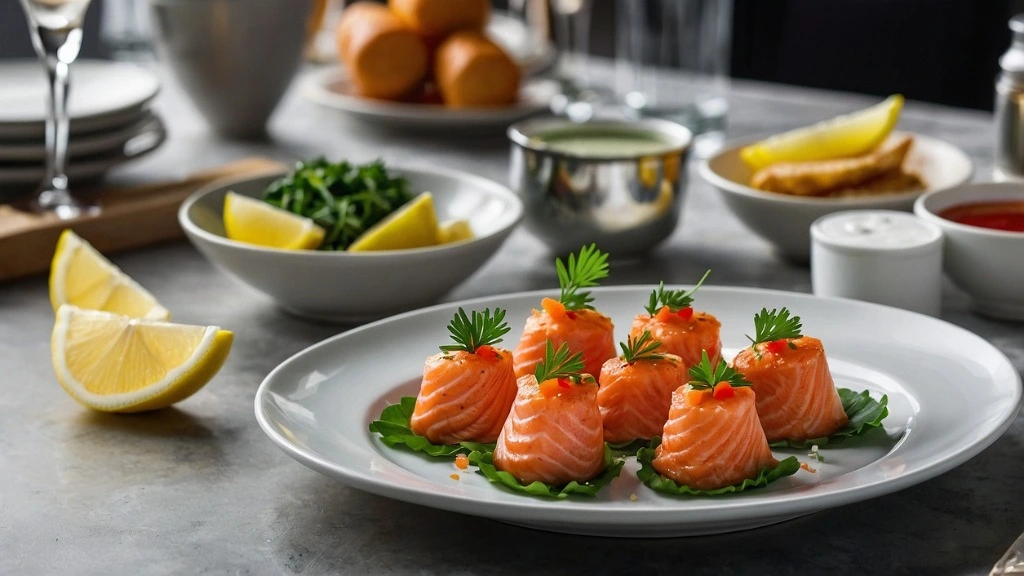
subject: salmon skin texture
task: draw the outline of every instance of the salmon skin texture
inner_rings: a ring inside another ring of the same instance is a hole
[[[524,484],[540,481],[553,486],[562,486],[573,480],[584,482],[597,476],[604,470],[604,443],[601,416],[597,401],[598,387],[596,383],[571,384],[569,388],[554,395],[543,394],[534,375],[527,375],[518,380],[519,389],[512,408],[499,437],[493,456],[495,467],[511,474]]]
[[[599,380],[598,402],[603,420],[605,441],[613,443],[630,442],[637,439],[649,439],[660,434],[669,414],[673,391],[687,383],[688,374],[684,365],[678,356],[667,354],[663,360],[638,360],[630,364],[619,358],[610,359],[603,364]]]
[[[756,393],[757,412],[769,442],[784,440],[802,440],[829,436],[847,423],[848,419],[833,381],[821,341],[815,338],[805,336],[787,341],[785,346],[776,346],[777,351],[772,351],[767,343],[757,344],[757,350],[761,357],[751,348],[743,349],[733,360],[734,368],[741,373],[751,382]]]
[[[688,385],[674,391],[668,419],[664,426],[661,444],[657,447],[652,465],[662,475],[678,483],[695,489],[712,490],[739,483],[746,479],[755,478],[764,467],[775,467],[779,463],[773,456],[757,416],[754,391],[747,387],[736,387],[732,397],[718,400],[708,391],[700,404],[691,404],[687,399]]]
[[[702,352],[706,350],[713,366],[717,364],[721,356],[720,323],[716,317],[708,313],[695,311],[689,320],[674,315],[666,321],[661,320],[648,314],[640,314],[635,317],[630,333],[632,339],[637,339],[646,331],[650,331],[652,339],[662,343],[659,351],[679,356],[687,367],[699,364],[702,358]]]
[[[464,441],[490,443],[496,440],[514,401],[517,387],[512,365],[512,355],[508,350],[496,349],[497,357],[491,358],[463,351],[436,354],[428,357],[425,363],[422,382],[410,423],[411,430],[436,444],[453,444]]]
[[[604,362],[617,356],[614,338],[614,328],[610,319],[594,310],[584,309],[565,313],[564,317],[555,318],[549,313],[535,310],[527,320],[523,334],[514,352],[515,373],[517,378],[534,373],[536,367],[544,358],[547,340],[550,340],[555,350],[565,342],[572,353],[583,352],[584,373],[595,375],[599,373]]]

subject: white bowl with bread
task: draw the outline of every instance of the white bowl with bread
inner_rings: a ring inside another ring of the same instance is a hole
[[[842,210],[887,209],[910,211],[916,199],[925,192],[956,187],[968,182],[973,174],[973,162],[963,151],[948,143],[923,135],[893,130],[902,105],[902,98],[895,97],[872,108],[767,139],[750,139],[730,144],[699,166],[700,176],[718,191],[728,207],[749,229],[772,245],[783,259],[806,263],[810,254],[810,225],[821,216]]]
[[[490,15],[490,0],[390,0],[386,5],[363,1],[349,5],[343,12],[336,30],[337,48],[341,67],[326,69],[310,75],[303,81],[302,93],[313,102],[345,113],[358,120],[401,128],[502,128],[515,121],[546,109],[558,86],[550,80],[532,79],[524,81],[525,74],[520,65],[485,29]]]

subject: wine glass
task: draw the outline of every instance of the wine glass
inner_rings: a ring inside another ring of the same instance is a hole
[[[70,65],[78,56],[82,40],[82,23],[91,0],[21,0],[27,19],[34,48],[46,70],[50,84],[45,142],[46,146],[46,177],[42,185],[42,189],[30,206],[34,211],[52,213],[61,219],[70,219],[98,210],[97,206],[73,198],[68,191],[68,179],[65,172],[68,153],[69,123],[68,102]]]

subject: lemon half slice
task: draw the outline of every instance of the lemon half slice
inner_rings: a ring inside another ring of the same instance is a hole
[[[51,303],[55,311],[63,304],[70,304],[82,308],[108,311],[132,317],[165,320],[169,317],[169,311],[159,304],[153,295],[125,274],[88,243],[67,228],[60,236],[51,265],[49,285]]]
[[[882,143],[893,130],[898,120],[904,100],[901,95],[893,95],[875,106],[798,129],[773,136],[743,148],[739,153],[745,163],[755,170],[780,162],[802,162],[856,156],[867,152]]]
[[[432,246],[439,244],[439,227],[431,193],[423,192],[366,231],[348,247],[349,252],[408,249]]]
[[[281,249],[310,250],[318,248],[324,239],[325,231],[312,220],[273,206],[260,200],[228,192],[224,201],[223,215],[226,234],[229,239],[252,244]]]
[[[227,357],[233,340],[233,334],[214,326],[202,327],[131,318],[121,315],[64,305],[58,309],[51,342],[52,361],[59,383],[77,401],[96,410],[112,412],[136,412],[167,407],[188,397],[204,386],[218,371]]]

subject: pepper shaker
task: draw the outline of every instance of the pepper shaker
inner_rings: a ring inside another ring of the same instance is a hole
[[[995,116],[996,152],[994,178],[998,181],[1024,179],[1024,14],[1018,14],[1009,21],[1009,27],[1012,32],[1012,42],[1010,48],[998,59],[1001,71],[995,86]]]

